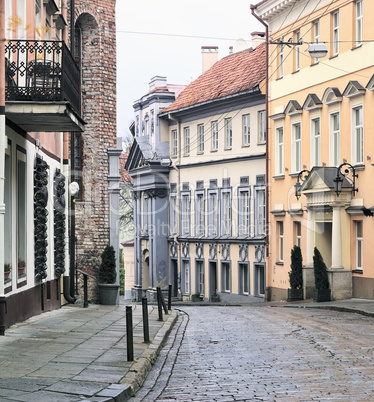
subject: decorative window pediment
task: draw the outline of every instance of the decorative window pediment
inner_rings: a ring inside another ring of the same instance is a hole
[[[366,84],[366,89],[373,91],[374,91],[374,73],[373,75],[370,79],[367,85]]]
[[[302,108],[299,103],[295,100],[290,100],[288,104],[285,109],[285,114],[290,116],[300,114],[302,113]]]
[[[274,121],[280,120],[285,118],[285,113],[278,113],[274,114],[268,117]]]
[[[321,101],[316,94],[308,94],[303,106],[303,109],[307,111],[313,111],[311,110],[321,109],[323,105]]]
[[[345,89],[343,93],[343,96],[350,98],[364,94],[366,90],[358,81],[350,81]]]
[[[322,98],[322,101],[324,104],[331,105],[342,101],[342,95],[338,88],[334,87],[330,87],[326,89]]]

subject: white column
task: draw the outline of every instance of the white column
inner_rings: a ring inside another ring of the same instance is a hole
[[[314,211],[310,209],[309,209],[307,213],[307,245],[306,266],[313,267],[314,244]]]
[[[334,205],[333,208],[332,236],[332,264],[331,268],[342,268],[342,247],[341,224],[341,205]]]

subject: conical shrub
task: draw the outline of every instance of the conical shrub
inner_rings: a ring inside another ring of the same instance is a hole
[[[303,285],[302,270],[302,256],[301,249],[299,246],[295,245],[291,251],[291,271],[289,271],[289,280],[291,288],[292,289],[302,289]]]
[[[329,284],[327,272],[327,268],[322,256],[316,246],[314,249],[313,264],[314,270],[315,284],[315,288],[318,289],[329,289]]]
[[[101,255],[101,263],[99,271],[99,282],[109,284],[115,283],[116,277],[116,266],[115,251],[113,246],[107,245]]]

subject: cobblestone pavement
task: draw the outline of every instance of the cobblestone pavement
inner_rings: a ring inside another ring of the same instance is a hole
[[[374,401],[374,319],[353,313],[311,309],[287,309],[280,307],[181,307],[181,313],[162,352],[142,388],[130,401],[134,402],[147,401],[288,401]]]

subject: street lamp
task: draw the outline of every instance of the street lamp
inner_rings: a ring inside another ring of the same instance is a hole
[[[327,48],[325,44],[323,43],[313,43],[315,44],[310,44],[308,51],[311,57],[316,59],[325,57],[327,53]]]
[[[351,164],[344,162],[346,163],[343,163],[337,167],[337,174],[335,178],[333,179],[334,185],[334,190],[338,197],[342,191],[342,186],[344,179],[345,178],[352,183],[352,189],[353,197],[357,191],[358,193],[358,188],[356,188],[355,179],[358,178],[358,174],[356,174],[355,169]],[[347,175],[351,172],[352,174],[352,179]],[[346,166],[343,170],[341,169],[345,166]]]
[[[309,170],[305,169],[299,172],[296,184],[294,185],[295,193],[297,199],[298,201],[301,196],[301,188],[302,184],[308,176],[310,172]]]

